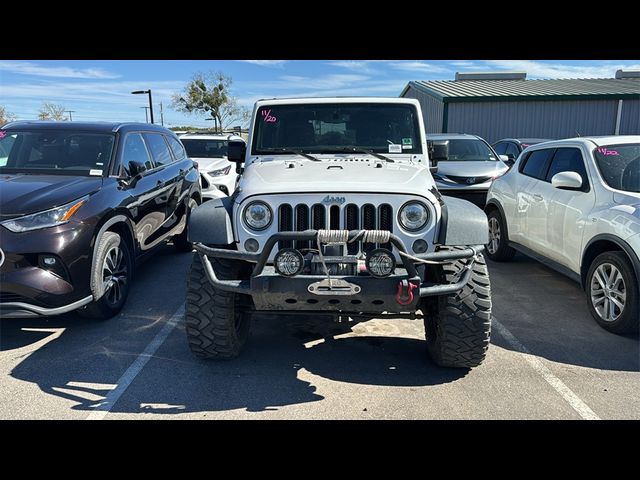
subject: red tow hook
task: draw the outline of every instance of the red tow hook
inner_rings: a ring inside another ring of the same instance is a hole
[[[399,282],[397,292],[395,297],[398,304],[403,305],[408,305],[412,303],[414,299],[413,291],[418,287],[414,284],[405,279]]]

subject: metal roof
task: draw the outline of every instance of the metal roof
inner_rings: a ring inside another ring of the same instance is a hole
[[[462,80],[411,81],[402,92],[401,97],[411,88],[424,92],[445,102],[487,101],[528,100],[575,100],[577,96],[583,99],[640,99],[640,78],[627,78],[621,79],[603,78],[601,79],[551,79],[529,80]]]

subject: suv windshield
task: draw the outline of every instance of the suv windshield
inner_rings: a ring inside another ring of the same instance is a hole
[[[227,146],[228,142],[227,140],[207,139],[180,139],[186,149],[187,155],[191,158],[221,158],[227,156]]]
[[[484,142],[478,139],[449,139],[449,150],[448,161],[497,161],[498,159],[490,147]]]
[[[622,144],[620,145],[610,145],[598,147],[594,151],[594,156],[599,169],[605,181],[611,188],[631,192],[640,192],[640,144]]]
[[[8,131],[0,130],[0,172],[32,172],[47,171],[47,173],[62,173],[72,175],[102,175],[104,170],[108,168],[114,144],[114,134],[92,133],[65,129],[61,130]]]
[[[297,150],[309,153],[344,153],[348,147],[359,150],[367,150],[377,153],[421,153],[421,143],[416,109],[413,105],[386,103],[338,103],[334,104],[306,104],[261,106],[257,113],[252,146],[252,154],[256,155],[277,153],[277,149],[290,150]]]

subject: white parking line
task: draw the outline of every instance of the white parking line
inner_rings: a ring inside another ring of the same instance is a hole
[[[117,386],[115,387],[86,419],[89,420],[103,420],[129,386],[166,339],[172,331],[184,314],[184,305],[182,305],[167,322],[160,331],[151,341],[140,355],[136,359],[124,373],[117,382]]]
[[[493,316],[492,324],[493,328],[517,351],[524,354],[524,358],[530,365],[550,386],[556,390],[559,394],[583,419],[590,420],[600,420],[593,410],[572,391],[568,386],[552,373],[548,367],[536,356],[531,353],[509,330]]]

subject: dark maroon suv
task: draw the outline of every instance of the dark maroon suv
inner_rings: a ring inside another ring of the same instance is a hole
[[[108,318],[118,313],[126,301],[136,262],[170,238],[178,250],[191,250],[186,235],[186,225],[191,209],[200,202],[200,189],[196,167],[173,132],[155,125],[131,123],[31,122],[13,122],[0,129],[0,314],[1,318],[54,315],[76,310],[89,317]]]

